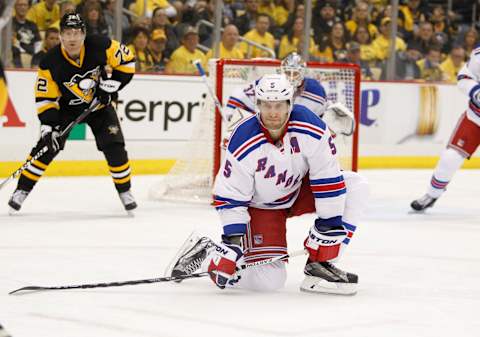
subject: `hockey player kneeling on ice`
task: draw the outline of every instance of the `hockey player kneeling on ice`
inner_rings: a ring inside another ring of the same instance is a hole
[[[97,148],[104,153],[116,188],[124,208],[128,211],[138,207],[130,191],[130,165],[121,128],[112,100],[116,99],[118,91],[131,81],[135,68],[134,54],[125,46],[114,40],[98,36],[85,38],[86,34],[85,24],[79,14],[67,13],[62,18],[60,24],[60,36],[61,44],[49,51],[39,65],[35,90],[36,105],[41,127],[41,138],[31,152],[31,157],[44,147],[48,146],[48,151],[23,172],[19,179],[17,187],[8,203],[12,211],[19,211],[26,198],[60,150],[63,150],[67,136],[61,137],[59,132],[86,109],[94,106],[98,108],[89,115],[84,122],[89,125],[95,138]],[[107,78],[104,66],[110,66],[112,70],[111,78]]]
[[[304,242],[309,255],[304,271],[305,279],[299,288],[304,291],[339,294],[355,294],[358,280],[356,275],[342,271],[332,264],[349,242],[355,230],[367,200],[368,186],[365,180],[357,173],[340,171],[335,145],[327,126],[318,116],[306,107],[292,104],[294,90],[285,75],[265,75],[260,79],[256,88],[256,114],[241,123],[230,138],[224,160],[215,181],[214,191],[215,197],[214,205],[218,211],[223,229],[222,242],[211,245],[203,239],[185,251],[173,269],[172,275],[185,275],[193,272],[201,259],[205,259],[203,266],[208,270],[214,283],[221,288],[232,286],[255,290],[274,290],[283,287],[286,279],[285,261],[278,261],[237,271],[242,264],[283,256],[287,253],[286,230],[286,218],[315,212],[317,217]]]

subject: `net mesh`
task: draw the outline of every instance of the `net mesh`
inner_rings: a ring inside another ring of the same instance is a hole
[[[213,99],[207,95],[196,127],[189,144],[182,153],[178,154],[176,163],[162,181],[151,188],[150,194],[153,199],[164,199],[190,201],[210,202],[214,174],[215,160],[215,152],[220,159],[222,151],[221,147],[222,135],[216,139],[214,131],[216,123],[221,123],[221,129],[226,131],[227,125],[215,116],[215,105]],[[211,60],[209,64],[209,74],[208,81],[224,106],[232,90],[236,88],[245,86],[265,74],[279,72],[280,61],[252,60],[244,61],[240,64],[231,64],[227,62],[217,70],[217,60]],[[316,79],[324,86],[329,102],[341,102],[352,111],[355,112],[357,95],[355,91],[356,72],[349,67],[335,66],[322,66],[321,64],[309,63],[306,76]],[[335,142],[342,168],[350,171],[354,166],[354,154],[353,137],[349,136],[336,135]]]

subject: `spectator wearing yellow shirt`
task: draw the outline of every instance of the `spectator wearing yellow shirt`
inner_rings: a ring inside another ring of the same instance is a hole
[[[30,8],[27,14],[27,19],[35,23],[40,31],[44,31],[51,25],[55,22],[60,19],[60,10],[56,0],[45,0],[36,4]]]
[[[283,35],[280,42],[279,53],[278,57],[283,60],[289,53],[296,52],[302,54],[303,47],[304,33],[304,19],[301,17],[297,17],[291,31],[288,32],[288,34]],[[309,54],[313,56],[317,51],[313,38],[310,37]]]
[[[153,68],[154,64],[153,59],[148,48],[149,41],[150,37],[149,31],[145,28],[140,26],[135,26],[132,31],[132,43],[128,47],[132,52],[133,50],[136,60],[135,65],[136,71],[143,72],[149,71]]]
[[[138,16],[145,16],[150,18],[155,8],[161,8],[165,9],[168,17],[174,17],[178,14],[176,8],[169,3],[168,0],[147,0],[145,9],[145,0],[137,0],[128,7],[133,12]]]
[[[378,60],[382,61],[386,60],[389,56],[390,48],[391,22],[390,17],[386,17],[381,20],[380,31],[380,35],[372,42],[372,46],[374,49]],[[404,40],[399,37],[396,37],[395,42],[395,51],[406,51],[406,46]]]
[[[375,50],[372,45],[372,40],[367,28],[363,26],[359,26],[356,31],[353,37],[353,41],[359,43],[360,47],[360,59],[363,61],[368,63],[370,67],[375,66],[376,62],[376,54]]]
[[[198,74],[198,70],[192,62],[198,59],[200,60],[203,67],[206,68],[206,57],[204,53],[197,48],[199,41],[198,31],[193,27],[188,27],[182,37],[182,45],[173,52],[169,61],[166,66],[165,73],[176,74]]]
[[[230,59],[244,59],[244,54],[237,45],[239,38],[239,33],[237,28],[234,24],[230,24],[225,26],[220,43],[219,58]],[[207,60],[215,57],[213,48],[208,51],[206,56]]]
[[[275,25],[279,26],[284,25],[288,18],[289,10],[294,10],[293,9],[290,3],[292,1],[276,0],[278,1],[270,0],[260,0],[258,7],[258,14],[264,14],[268,15],[274,19]]]
[[[378,33],[378,30],[376,26],[370,22],[369,6],[366,1],[359,1],[356,6],[351,20],[348,20],[345,25],[349,31],[351,36],[353,36],[358,28],[358,27],[362,26],[367,28],[369,33],[372,38],[376,37]]]
[[[326,40],[322,41],[317,56],[320,60],[324,60],[328,62],[336,61],[345,58],[347,51],[346,44],[349,39],[348,36],[348,32],[342,22],[335,22],[332,27],[331,31],[328,36]]]
[[[416,31],[419,23],[424,21],[427,19],[428,15],[426,4],[423,0],[407,0],[404,6],[400,6],[400,10],[403,14],[405,19],[404,27],[406,31],[412,33]]]
[[[440,68],[443,71],[445,80],[452,83],[457,83],[457,75],[459,71],[465,63],[465,56],[466,58],[465,49],[461,46],[454,46],[451,50],[448,57],[441,63]]]
[[[60,13],[59,16],[60,18],[63,17],[64,14],[74,12],[76,11],[76,6],[73,2],[69,1],[64,1],[59,4],[59,9]],[[57,20],[51,24],[49,28],[55,28],[58,30],[60,30],[60,19],[59,19]]]
[[[268,15],[263,14],[259,14],[256,19],[255,28],[251,30],[243,36],[246,39],[250,40],[273,50],[275,46],[275,40],[272,34],[269,33],[268,30],[270,26],[270,20]],[[240,43],[240,49],[243,51],[247,58],[272,57],[272,55],[268,52],[251,45],[249,45],[245,42]]]
[[[427,55],[422,59],[416,62],[419,68],[420,68],[421,78],[426,81],[444,81],[445,77],[441,68],[440,69],[441,53],[441,47],[438,45],[432,45],[429,49]]]

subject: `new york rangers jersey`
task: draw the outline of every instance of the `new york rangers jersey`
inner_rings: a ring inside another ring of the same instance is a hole
[[[304,106],[319,116],[322,117],[327,107],[326,92],[322,85],[315,79],[305,77],[301,86],[296,89],[294,100],[295,104]],[[239,108],[251,113],[255,113],[254,101],[255,93],[255,87],[259,80],[257,80],[243,88],[236,88],[232,93],[228,100],[226,107],[225,106],[226,114],[232,115],[235,109]]]
[[[343,215],[346,189],[345,184],[336,155],[336,149],[329,130],[320,118],[304,106],[295,104],[289,118],[283,138],[274,143],[255,115],[243,121],[234,131],[229,141],[224,160],[216,178],[214,189],[214,205],[219,212],[225,235],[244,234],[250,219],[247,209],[251,207],[263,209],[283,209],[291,207],[297,198],[303,178],[308,174],[310,184],[314,195],[317,215],[324,219]]]
[[[459,72],[457,76],[458,83],[457,84],[458,88],[465,94],[471,98],[471,96],[476,90],[480,89],[480,45],[472,51],[470,56],[470,60],[465,64]],[[475,124],[480,126],[480,106],[471,99],[470,99],[466,113],[467,114],[467,118],[474,122]]]

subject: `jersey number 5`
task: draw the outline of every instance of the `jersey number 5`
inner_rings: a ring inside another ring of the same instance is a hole
[[[329,137],[328,141],[331,151],[331,152],[334,156],[337,152],[337,150],[332,137]]]

